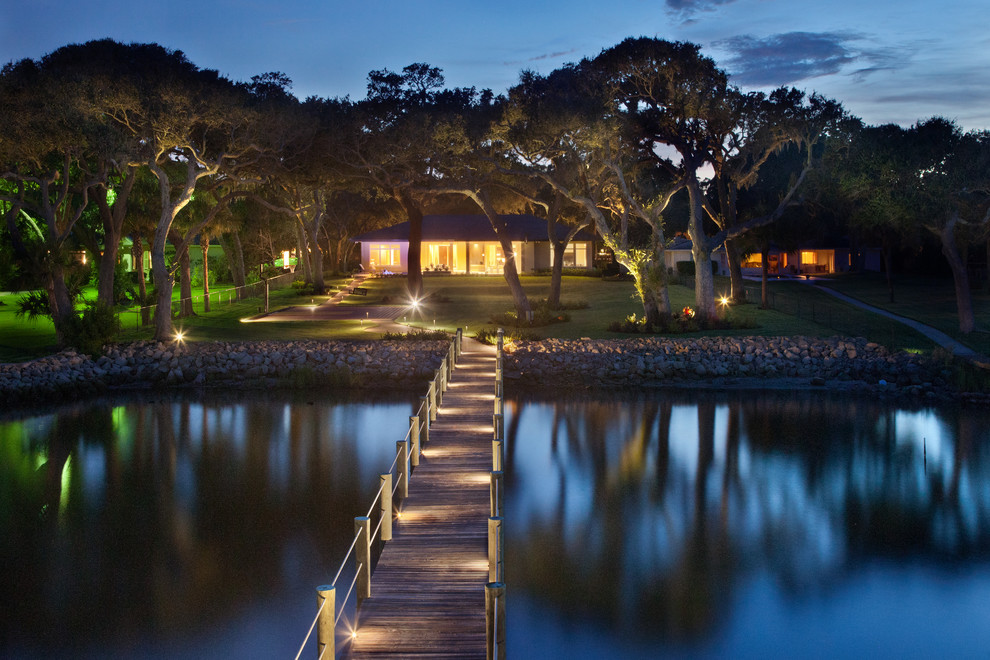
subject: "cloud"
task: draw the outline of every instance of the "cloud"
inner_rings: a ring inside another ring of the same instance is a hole
[[[692,15],[701,12],[712,11],[718,6],[730,4],[737,0],[665,0],[666,7],[669,12],[676,13],[683,15]]]
[[[743,35],[715,42],[712,46],[732,53],[726,63],[734,82],[747,86],[762,87],[790,84],[801,80],[840,73],[848,66],[859,65],[849,74],[860,80],[873,73],[900,69],[910,56],[910,48],[865,49],[857,47],[856,43],[868,40],[868,35],[851,32],[792,32],[772,35],[759,39],[749,35]]]
[[[524,60],[507,61],[503,62],[503,65],[510,66],[517,66],[529,63],[542,61],[559,59],[567,55],[577,52],[577,48],[572,48],[565,51],[559,51],[550,53],[546,53],[530,57]]]

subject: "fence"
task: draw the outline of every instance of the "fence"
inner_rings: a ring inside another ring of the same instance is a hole
[[[429,427],[436,419],[454,367],[461,354],[462,332],[459,328],[442,362],[428,386],[427,394],[421,397],[417,414],[409,417],[409,427],[404,438],[396,443],[395,458],[387,472],[380,474],[380,486],[366,514],[355,518],[353,540],[332,582],[317,587],[318,611],[296,655],[296,660],[300,658],[315,629],[317,633],[318,658],[335,658],[337,629],[351,594],[355,593],[356,603],[371,596],[371,578],[373,566],[372,545],[376,540],[386,542],[392,539],[393,499],[408,497],[410,473],[419,463],[421,447],[429,441]],[[336,602],[337,583],[352,557],[355,564],[354,577],[341,602]],[[378,518],[372,532],[372,517]]]
[[[264,302],[263,308],[266,313],[270,304],[268,300],[270,290],[284,288],[291,285],[295,278],[295,274],[291,273],[284,274],[239,287],[231,287],[191,297],[171,301],[171,312],[173,316],[179,312],[184,304],[188,304],[195,312],[195,307],[198,302],[202,312],[206,313],[211,311],[211,304],[228,304],[254,297],[263,298]],[[137,329],[151,324],[157,304],[138,307],[132,310],[136,316],[136,325]]]
[[[825,326],[843,335],[865,337],[893,348],[902,348],[896,337],[907,330],[905,326],[897,321],[839,303],[825,302],[788,293],[768,291],[768,306],[773,310]],[[747,300],[761,302],[761,287],[745,287]]]
[[[500,327],[497,331],[493,425],[494,435],[492,445],[492,471],[490,477],[490,514],[488,526],[489,581],[486,585],[486,658],[505,660],[505,587],[504,564],[504,473],[503,469],[504,453],[504,406],[503,351],[504,331]]]

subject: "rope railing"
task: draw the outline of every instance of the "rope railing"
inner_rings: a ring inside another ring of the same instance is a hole
[[[252,290],[255,295],[245,297],[263,296],[265,292],[266,282],[268,287],[283,288],[291,283],[295,277],[295,273],[286,273],[268,279],[236,287],[229,287],[215,291],[210,291],[208,295],[210,300],[220,304],[224,304],[223,295],[227,295],[227,303],[232,304],[237,300],[242,300],[241,291]],[[150,323],[157,304],[131,308],[126,312],[135,312],[137,328]],[[202,304],[205,313],[205,300],[208,294],[199,294],[170,301],[170,312],[177,307],[181,310],[182,306],[187,303],[191,306],[198,302]]]
[[[321,658],[330,650],[334,657],[335,631],[349,599],[362,575],[362,571],[368,571],[361,583],[360,591],[366,592],[364,597],[370,595],[371,564],[370,559],[370,545],[381,536],[382,542],[390,541],[391,503],[397,492],[401,491],[402,496],[407,496],[410,462],[413,467],[418,464],[418,456],[414,457],[420,443],[428,440],[429,425],[436,417],[436,410],[442,400],[438,395],[446,386],[445,380],[451,372],[453,364],[460,352],[461,333],[458,332],[456,339],[452,341],[441,365],[430,382],[427,395],[423,397],[402,440],[397,441],[395,457],[387,472],[381,474],[381,483],[373,498],[366,516],[355,519],[356,530],[352,541],[330,585],[317,589],[321,594],[325,591],[332,595],[327,599],[323,600],[296,656],[298,660],[318,625],[321,632],[319,643],[323,645],[319,654]],[[327,601],[333,602],[336,585],[352,555],[356,557],[356,566],[354,576],[339,609],[328,624],[330,630],[324,634],[321,621]],[[379,518],[373,534],[368,534],[368,523],[379,504],[383,514]],[[385,489],[394,472],[396,476],[394,488]],[[409,451],[410,440],[414,441],[413,456]],[[385,511],[389,517],[386,527]],[[388,536],[381,531],[388,528]],[[358,602],[363,597],[358,593]]]

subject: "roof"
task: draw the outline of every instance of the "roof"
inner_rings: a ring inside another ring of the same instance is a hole
[[[483,215],[425,215],[423,219],[422,232],[422,240],[427,242],[440,241],[496,241],[498,238],[487,217]],[[509,241],[548,241],[547,228],[547,221],[532,215],[501,215],[500,218],[506,223]],[[409,223],[405,222],[383,229],[369,232],[353,237],[352,242],[409,241]],[[569,227],[557,224],[557,235],[559,239],[566,238]],[[582,230],[575,236],[575,240],[592,240],[591,233]]]

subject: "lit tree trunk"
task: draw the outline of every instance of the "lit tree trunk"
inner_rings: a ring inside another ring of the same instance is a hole
[[[690,210],[688,232],[692,242],[692,253],[695,265],[695,288],[696,312],[701,320],[706,324],[716,319],[716,311],[714,289],[714,280],[711,264],[711,252],[703,226],[702,192],[694,170],[689,168],[690,173],[687,179],[686,186],[688,190]]]
[[[323,214],[322,208],[315,211],[315,216],[310,222],[306,223],[306,228],[311,249],[312,265],[312,272],[313,292],[317,295],[322,295],[325,291],[325,286],[323,270],[323,251],[319,244],[318,237],[319,227]]]
[[[404,189],[394,189],[393,195],[405,212],[409,226],[409,239],[407,261],[407,288],[411,299],[420,299],[423,294],[423,282],[421,256],[422,230],[423,213],[413,198]],[[527,300],[526,308],[529,308]]]
[[[733,303],[741,304],[746,302],[746,291],[742,271],[742,254],[739,248],[737,239],[726,239],[724,246],[727,261],[730,275],[730,296]]]
[[[113,306],[118,302],[113,299],[115,272],[118,256],[120,242],[123,236],[123,224],[126,214],[127,200],[136,180],[137,167],[129,166],[122,184],[116,191],[116,197],[112,206],[107,201],[108,188],[104,185],[95,197],[101,216],[104,232],[104,251],[99,263],[97,291],[97,304],[108,308]]]
[[[209,285],[209,237],[202,233],[200,239],[200,244],[202,252],[203,278],[204,313],[210,312]]]
[[[135,267],[135,271],[138,275],[137,279],[141,320],[142,325],[147,325],[149,318],[149,311],[147,307],[147,297],[146,276],[144,262],[144,248],[142,236],[135,234],[132,237],[132,257]]]
[[[297,267],[302,264],[302,273],[305,282],[312,285],[313,281],[313,274],[310,255],[303,223],[302,219],[297,217],[296,228],[296,236],[299,255],[297,262]]]
[[[548,232],[551,237],[552,253],[552,263],[550,289],[547,300],[547,305],[549,309],[556,310],[560,308],[561,283],[564,257],[564,251],[566,247],[566,242],[557,240],[553,230],[555,223],[548,220]]]

